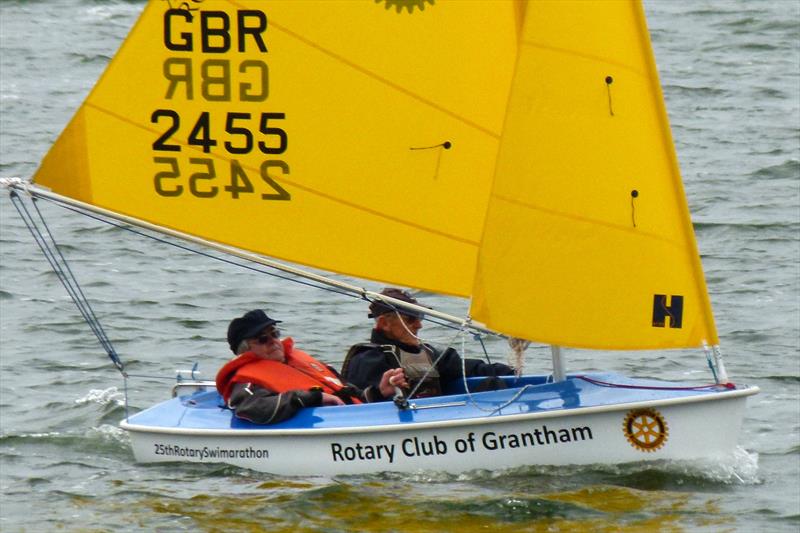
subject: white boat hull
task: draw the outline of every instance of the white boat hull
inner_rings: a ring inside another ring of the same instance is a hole
[[[726,456],[736,447],[747,396],[756,393],[758,389],[752,388],[696,397],[508,415],[494,415],[464,420],[326,429],[251,430],[165,429],[138,426],[124,422],[121,426],[129,431],[135,458],[141,462],[166,462],[225,463],[257,471],[296,476],[363,474],[385,471],[408,472],[423,470],[454,472],[538,465],[614,464],[652,460],[685,460]]]

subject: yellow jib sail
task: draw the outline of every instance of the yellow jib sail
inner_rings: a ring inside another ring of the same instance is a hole
[[[41,165],[33,180],[62,194],[159,225],[237,247],[341,273],[457,295],[469,295],[516,53],[519,10],[512,2],[439,2],[399,9],[372,1],[208,1],[200,2],[151,1],[105,73]]]
[[[644,17],[638,1],[564,1],[531,3],[528,7],[480,252],[472,303],[473,317],[500,331],[533,340],[576,347],[627,349],[698,346],[704,341],[715,345],[717,337],[680,177]]]

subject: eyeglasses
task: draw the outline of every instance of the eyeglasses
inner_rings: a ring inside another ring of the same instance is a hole
[[[255,339],[256,343],[261,344],[267,344],[273,339],[280,339],[280,330],[276,329],[260,336]]]

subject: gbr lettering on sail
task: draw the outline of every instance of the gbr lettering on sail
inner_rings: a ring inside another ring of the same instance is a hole
[[[285,128],[286,114],[268,106],[270,74],[266,58],[268,50],[266,41],[267,17],[262,11],[240,10],[233,12],[189,8],[185,2],[182,7],[165,9],[163,20],[163,45],[166,52],[161,74],[164,84],[163,106],[151,111],[150,120],[159,134],[152,144],[156,169],[153,181],[155,192],[164,197],[190,196],[211,199],[224,194],[235,200],[251,194],[266,200],[290,200],[291,196],[272,176],[289,174],[290,168],[284,157],[289,139]],[[212,153],[220,157],[205,156]]]

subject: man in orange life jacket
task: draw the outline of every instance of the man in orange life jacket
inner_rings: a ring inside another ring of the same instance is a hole
[[[375,326],[371,334],[370,342],[357,344],[351,347],[343,363],[342,374],[345,380],[359,387],[376,386],[381,379],[382,374],[391,369],[404,371],[403,377],[412,385],[404,388],[407,395],[411,389],[416,389],[415,397],[437,396],[443,394],[443,387],[447,382],[462,378],[462,360],[457,351],[451,348],[442,351],[428,344],[421,342],[417,334],[422,327],[422,316],[411,311],[395,307],[378,299],[370,304],[368,318],[375,318]],[[487,390],[506,387],[496,376],[513,374],[514,370],[507,365],[500,363],[490,363],[477,359],[463,359],[467,377],[484,376],[490,377],[477,390]],[[408,292],[397,288],[390,287],[384,289],[380,294],[416,305],[421,305]],[[383,400],[392,399],[389,395],[384,395]]]
[[[335,370],[294,347],[294,341],[290,338],[281,339],[276,325],[280,322],[271,318],[262,310],[252,310],[231,322],[228,329],[227,339],[231,349],[237,356],[221,368],[216,377],[217,388],[229,408],[233,409],[237,417],[256,423],[265,424],[275,423],[288,419],[303,407],[328,406],[368,402],[374,399],[381,399],[394,391],[394,386],[407,386],[400,369],[385,373],[376,388],[369,387],[362,391],[352,386],[343,384]]]

